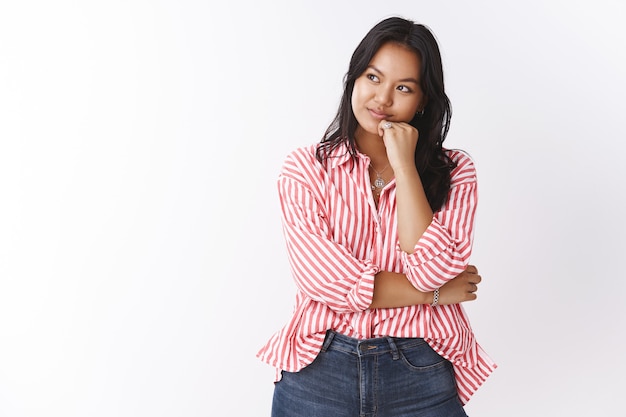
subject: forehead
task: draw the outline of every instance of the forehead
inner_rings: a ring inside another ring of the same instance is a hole
[[[421,66],[421,60],[417,53],[405,46],[394,42],[389,42],[382,45],[371,59],[369,66],[374,68],[389,76],[393,75],[402,78],[412,77],[413,78],[418,78]]]

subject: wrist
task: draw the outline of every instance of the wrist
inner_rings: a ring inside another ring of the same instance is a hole
[[[439,289],[436,289],[433,293],[432,301],[430,305],[431,307],[435,307],[438,305],[439,301]]]
[[[413,162],[412,164],[393,167],[394,176],[396,181],[413,180],[416,178],[420,178],[416,167]]]

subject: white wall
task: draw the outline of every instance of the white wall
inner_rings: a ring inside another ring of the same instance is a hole
[[[465,149],[475,158],[479,173],[480,199],[474,257],[484,279],[478,301],[467,306],[479,341],[500,366],[466,407],[473,416],[615,415],[621,409],[621,379],[626,370],[624,275],[625,193],[622,156],[626,150],[624,126],[626,7],[619,1],[435,2],[431,1],[357,2],[229,1],[215,6],[203,1],[112,1],[108,2],[10,1],[0,4],[0,415],[9,417],[54,416],[268,416],[274,371],[254,358],[259,346],[288,319],[293,295],[278,218],[275,179],[285,154],[294,147],[318,141],[336,109],[350,54],[370,26],[395,13],[429,25],[440,41],[454,114],[448,145]]]

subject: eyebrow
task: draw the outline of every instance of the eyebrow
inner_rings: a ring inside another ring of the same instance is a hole
[[[418,85],[420,85],[419,81],[417,79],[410,77],[408,78],[407,78],[399,80],[399,82],[412,82]],[[384,75],[384,73],[374,66],[372,65],[368,65],[367,69],[368,68],[372,69],[379,73],[379,74]]]

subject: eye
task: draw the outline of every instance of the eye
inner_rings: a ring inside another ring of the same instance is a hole
[[[410,93],[413,91],[410,88],[405,85],[401,85],[397,87],[398,90],[406,93]]]
[[[372,74],[367,74],[366,76],[370,81],[377,82],[379,81],[379,79],[376,75]]]

